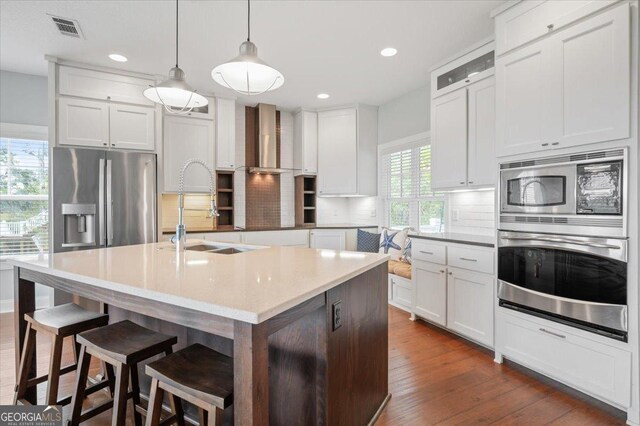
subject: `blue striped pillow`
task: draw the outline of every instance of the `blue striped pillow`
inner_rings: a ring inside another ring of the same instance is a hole
[[[379,248],[380,234],[372,233],[358,229],[357,232],[357,251],[364,252],[368,252],[377,253]]]

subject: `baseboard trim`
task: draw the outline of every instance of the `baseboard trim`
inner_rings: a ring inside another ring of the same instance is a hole
[[[9,313],[14,311],[14,299],[5,299],[0,301],[0,313]],[[41,308],[50,306],[50,300],[49,296],[41,296],[36,298],[36,307]]]

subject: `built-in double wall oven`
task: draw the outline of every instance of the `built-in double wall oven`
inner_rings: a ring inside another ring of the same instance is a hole
[[[547,158],[501,165],[500,192],[500,229],[498,235],[498,295],[501,306],[539,316],[613,338],[626,341],[628,328],[627,285],[627,263],[628,247],[625,212],[626,172],[625,168],[626,150],[621,149]]]

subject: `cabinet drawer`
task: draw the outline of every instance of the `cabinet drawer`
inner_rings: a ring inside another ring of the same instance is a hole
[[[154,105],[154,103],[142,95],[143,91],[150,86],[154,84],[153,80],[78,68],[61,66],[59,70],[59,93],[65,95],[138,104],[145,105]]]
[[[422,240],[414,239],[412,241],[412,258],[418,260],[441,264],[446,264],[446,246]]]
[[[495,18],[496,44],[496,54],[500,55],[506,52],[568,25],[584,17],[608,6],[619,0],[549,0],[543,1],[537,0],[522,2],[510,8]]]
[[[392,283],[391,289],[392,295],[392,301],[407,308],[407,309],[411,309],[413,302],[413,292],[412,290]]]
[[[623,349],[571,333],[549,321],[529,316],[525,318],[500,308],[497,317],[497,350],[509,358],[541,373],[566,383],[592,395],[626,408],[630,406],[631,353]]]
[[[448,246],[448,265],[459,268],[466,269],[489,274],[493,274],[494,270],[494,255],[493,251],[453,246]]]
[[[309,247],[309,231],[305,230],[289,230],[287,231],[268,231],[248,232],[244,232],[242,236],[243,240],[243,243],[255,245],[278,246],[286,246]]]

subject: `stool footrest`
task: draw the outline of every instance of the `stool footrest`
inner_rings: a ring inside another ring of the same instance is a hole
[[[112,408],[114,403],[114,400],[109,400],[98,406],[90,409],[81,413],[79,420],[79,424],[98,415]],[[129,392],[125,395],[127,400],[133,396],[133,392]]]
[[[48,380],[48,374],[44,375],[33,378],[27,380],[27,388],[31,387],[44,382]],[[77,365],[76,363],[69,365],[60,369],[60,375],[68,374],[68,373],[76,371]]]

